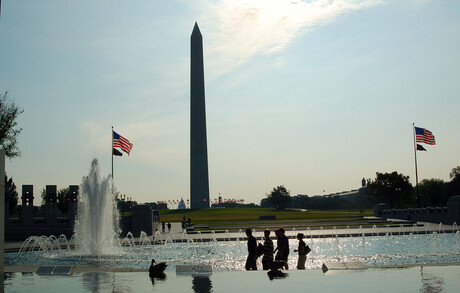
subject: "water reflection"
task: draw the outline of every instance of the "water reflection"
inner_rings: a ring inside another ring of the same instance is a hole
[[[423,293],[428,293],[443,292],[444,279],[438,276],[428,273],[424,273],[424,268],[422,265],[420,269],[421,275],[422,287],[419,291]]]
[[[155,280],[159,280],[163,281],[167,279],[167,278],[166,274],[162,273],[158,273],[154,276],[151,275],[149,276],[150,278],[153,286],[155,284]]]
[[[208,276],[194,276],[192,282],[193,283],[192,288],[195,293],[208,293],[213,292],[212,289],[212,283]]]
[[[83,286],[87,292],[91,292],[96,293],[100,292],[105,291],[110,288],[113,288],[115,283],[115,275],[110,273],[92,272],[88,272],[90,273],[86,273],[82,274],[82,280]]]
[[[279,270],[271,270],[267,272],[267,274],[270,280],[276,279],[280,279],[288,277],[288,274],[283,272]]]

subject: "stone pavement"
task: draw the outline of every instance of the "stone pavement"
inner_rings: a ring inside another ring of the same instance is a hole
[[[445,225],[423,222],[418,222],[417,224],[376,226],[369,228],[329,228],[323,229],[322,227],[309,230],[307,226],[299,228],[285,229],[287,238],[294,239],[299,232],[305,234],[305,239],[314,238],[349,237],[375,236],[396,235],[443,233],[455,233],[459,231],[458,226],[454,225]],[[181,222],[172,222],[171,232],[166,228],[165,234],[161,232],[161,225],[157,227],[158,231],[152,235],[147,237],[151,244],[159,244],[167,242],[186,242],[191,241],[196,242],[245,240],[246,237],[244,229],[230,232],[221,230],[217,232],[211,230],[205,231],[195,231],[194,234],[188,234],[181,226]],[[18,252],[24,242],[6,242],[4,252]],[[253,234],[257,239],[262,240],[264,227],[253,230]],[[140,244],[147,239],[134,238],[135,244]],[[271,229],[271,238],[275,239],[274,229]],[[247,222],[248,227],[254,226],[254,222]],[[281,228],[283,223],[279,223]]]
[[[415,224],[410,224],[391,225],[379,226],[375,225],[371,228],[342,228],[329,228],[309,229],[308,226],[289,229],[286,229],[286,235],[290,238],[295,238],[298,233],[303,233],[306,239],[311,238],[349,237],[370,236],[400,235],[417,234],[448,233],[455,233],[459,231],[458,226],[454,225],[447,225],[422,222]],[[151,243],[163,243],[166,241],[180,242],[195,241],[216,241],[239,240],[246,239],[245,231],[241,228],[239,232],[224,230],[219,230],[219,234],[212,230],[204,231],[197,231],[193,234],[189,234],[181,228],[181,223],[172,223],[172,231],[164,233],[157,233],[151,237]],[[253,231],[253,235],[258,239],[263,239],[263,229],[258,228]],[[255,224],[252,222],[248,222],[248,228]],[[276,238],[272,229],[271,238]],[[402,220],[394,220],[400,222]]]

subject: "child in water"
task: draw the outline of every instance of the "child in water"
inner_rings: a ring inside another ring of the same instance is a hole
[[[297,269],[300,270],[304,270],[305,268],[305,264],[307,256],[307,246],[305,242],[303,241],[304,235],[303,233],[298,233],[297,236],[297,240],[299,241],[298,248],[293,250],[295,251],[293,252],[298,252],[298,258]]]

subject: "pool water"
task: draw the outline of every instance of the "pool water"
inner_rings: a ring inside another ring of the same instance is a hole
[[[6,292],[65,292],[69,293],[82,292],[215,292],[223,293],[230,292],[262,292],[266,293],[275,292],[371,292],[375,293],[402,292],[460,292],[460,265],[450,266],[420,266],[404,268],[374,268],[363,270],[349,271],[329,271],[325,273],[318,269],[301,271],[285,271],[288,275],[284,278],[270,280],[265,271],[245,272],[247,271],[214,272],[208,275],[178,275],[174,272],[167,272],[165,280],[151,280],[147,273],[85,273],[62,276],[45,276],[34,274],[24,274],[18,273],[8,276],[4,283]]]
[[[244,266],[247,255],[246,241],[224,241],[214,242],[177,243],[168,243],[164,245],[149,245],[129,247],[120,247],[118,254],[98,257],[80,255],[77,250],[66,249],[5,254],[5,265],[29,264],[42,265],[85,265],[111,268],[118,267],[125,267],[139,269],[145,269],[149,267],[151,258],[155,258],[158,262],[163,261],[168,262],[168,271],[175,271],[175,266],[181,264],[193,264],[200,263],[212,265],[214,271],[227,271],[244,270]],[[307,259],[306,268],[311,269],[321,268],[323,262],[360,262],[370,266],[455,262],[460,262],[460,233],[417,235],[402,235],[306,239],[312,250]],[[297,254],[291,251],[297,247],[297,240],[290,239],[289,243],[291,252],[289,258],[290,268],[296,268]]]

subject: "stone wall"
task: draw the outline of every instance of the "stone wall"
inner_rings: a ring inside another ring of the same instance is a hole
[[[446,207],[433,207],[419,208],[397,209],[389,209],[389,206],[387,204],[381,203],[374,206],[374,216],[378,217],[387,218],[399,219],[412,221],[416,222],[418,221],[438,223],[449,224],[457,223],[458,225],[460,222],[460,196],[454,196],[449,199]]]
[[[57,236],[64,234],[68,238],[72,237],[76,211],[79,186],[73,185],[69,186],[69,208],[68,215],[64,216],[58,211],[57,202],[57,185],[47,185],[45,189],[45,204],[42,209],[33,205],[34,195],[33,185],[23,185],[21,198],[22,204],[17,207],[20,212],[18,218],[5,217],[5,239],[8,241],[21,241],[30,236],[53,235]]]
[[[56,185],[47,185],[45,189],[46,193],[45,204],[42,209],[33,205],[34,195],[34,190],[33,185],[22,185],[22,204],[17,207],[20,216],[16,218],[9,217],[8,213],[0,217],[0,225],[6,229],[1,229],[0,233],[5,232],[5,241],[22,241],[31,236],[54,235],[57,237],[63,233],[68,239],[73,235],[75,218],[77,213],[79,186],[75,185],[69,186],[69,210],[64,217],[58,209],[56,199],[57,193],[57,189]],[[120,221],[121,235],[125,236],[128,232],[132,232],[135,237],[139,236],[141,231],[147,232],[147,235],[152,235],[154,231],[154,224],[160,221],[159,217],[153,216],[153,212],[150,206],[146,205],[138,205],[132,207],[132,216],[121,216]],[[8,207],[4,200],[0,200],[0,204],[4,207]],[[5,195],[2,191],[1,196]]]

